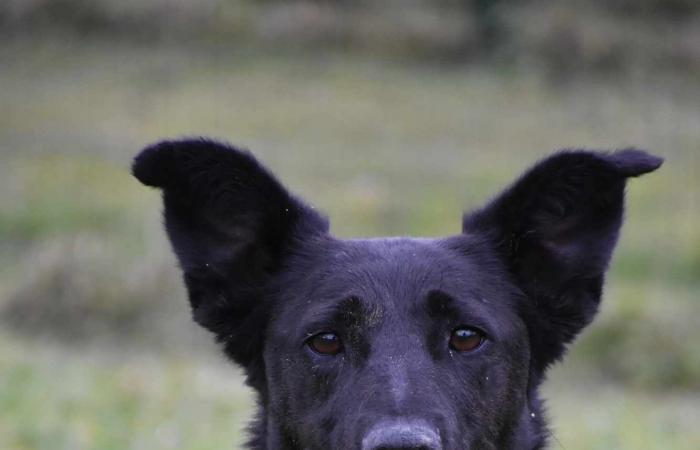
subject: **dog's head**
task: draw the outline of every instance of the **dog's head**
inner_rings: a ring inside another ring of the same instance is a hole
[[[547,367],[562,356],[566,346],[594,317],[601,297],[604,275],[622,223],[625,180],[657,169],[662,160],[635,149],[615,152],[562,151],[540,162],[481,210],[465,214],[460,235],[437,239],[400,238],[340,240],[330,235],[326,218],[292,195],[247,152],[209,140],[165,141],[145,149],[135,160],[133,173],[142,183],[163,189],[165,225],[182,269],[195,321],[215,334],[228,356],[246,369],[249,384],[258,391],[262,408],[253,445],[261,449],[445,449],[532,449],[542,447],[545,433],[536,391]]]

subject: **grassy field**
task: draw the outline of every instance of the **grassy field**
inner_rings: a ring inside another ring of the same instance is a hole
[[[159,223],[157,193],[144,189],[128,176],[129,159],[145,144],[164,137],[201,134],[224,138],[250,148],[297,192],[330,215],[334,232],[342,237],[391,234],[438,235],[459,232],[461,210],[479,205],[535,159],[561,147],[618,148],[632,145],[647,148],[668,159],[661,171],[629,185],[627,222],[613,265],[601,318],[581,338],[564,364],[556,368],[546,388],[556,438],[552,449],[696,449],[700,447],[700,245],[700,79],[689,77],[666,78],[584,79],[553,87],[537,74],[485,68],[456,68],[401,63],[348,55],[264,55],[221,48],[185,48],[164,44],[147,48],[109,42],[38,38],[0,45],[0,287],[0,449],[195,449],[236,448],[244,438],[241,430],[253,402],[237,370],[218,358],[206,335],[189,322],[186,302]]]

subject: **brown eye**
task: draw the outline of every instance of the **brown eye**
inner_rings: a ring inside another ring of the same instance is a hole
[[[307,342],[307,344],[314,352],[324,355],[336,355],[342,350],[342,346],[340,338],[336,334],[328,332],[324,332],[311,337]]]
[[[451,334],[449,344],[451,349],[461,352],[468,352],[476,349],[484,342],[484,337],[482,333],[475,329],[467,327],[462,327],[454,330]]]

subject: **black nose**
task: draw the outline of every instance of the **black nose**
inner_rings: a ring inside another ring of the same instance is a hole
[[[442,448],[440,437],[438,432],[423,421],[389,421],[387,422],[381,422],[373,427],[367,434],[362,441],[362,450],[441,450]]]

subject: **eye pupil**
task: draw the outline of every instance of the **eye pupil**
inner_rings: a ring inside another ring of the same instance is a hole
[[[311,349],[320,354],[327,355],[334,355],[339,353],[342,348],[340,339],[335,333],[319,333],[309,339],[308,344]]]
[[[481,345],[484,339],[483,334],[473,328],[462,327],[464,328],[459,328],[453,331],[451,335],[449,344],[451,349],[461,352],[473,351]]]

